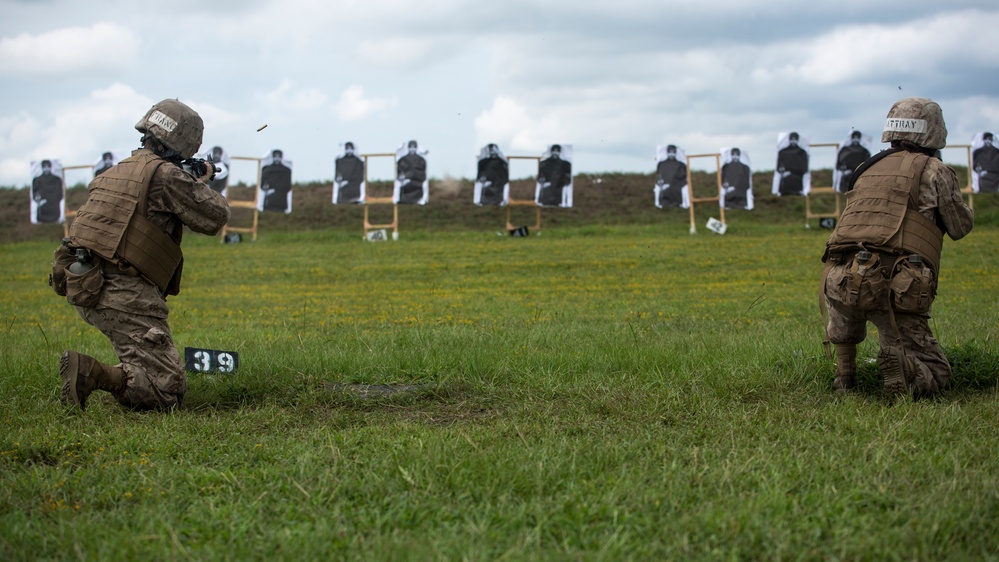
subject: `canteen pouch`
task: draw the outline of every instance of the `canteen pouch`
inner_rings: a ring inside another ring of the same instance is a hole
[[[94,308],[98,303],[104,283],[104,279],[100,259],[95,256],[90,263],[93,267],[82,273],[75,273],[69,268],[65,269],[66,289],[66,298],[70,304],[86,308]]]

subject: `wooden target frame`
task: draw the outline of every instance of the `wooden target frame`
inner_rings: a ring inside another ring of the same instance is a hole
[[[687,186],[689,202],[690,230],[690,234],[696,234],[697,230],[696,225],[695,210],[696,204],[715,202],[719,211],[721,224],[727,226],[725,215],[725,209],[721,204],[722,184],[721,153],[705,153],[705,154],[686,155],[687,173]],[[718,191],[718,195],[713,197],[707,197],[695,198],[693,191],[692,173],[691,160],[697,158],[714,158],[716,165],[716,179]]]
[[[842,212],[842,194],[836,191],[834,185],[826,186],[813,186],[805,197],[805,229],[811,228],[810,219],[834,218],[838,219]],[[831,212],[812,212],[811,201],[813,195],[825,196],[830,194],[834,195],[834,210]],[[834,148],[833,174],[835,174],[836,157],[838,156],[839,143],[818,143],[810,145],[810,148]],[[809,173],[811,173],[811,164],[812,160],[810,155],[809,162]]]
[[[363,226],[365,239],[367,239],[369,231],[377,229],[392,228],[392,240],[398,240],[398,204],[395,203],[394,196],[387,196],[376,197],[370,196],[370,189],[371,185],[368,180],[369,166],[369,158],[376,158],[389,157],[395,159],[396,153],[370,153],[361,155],[364,160],[364,182],[367,187],[367,191],[363,205]],[[369,217],[369,205],[392,205],[393,209],[393,218],[391,223],[383,224],[375,224],[370,222]]]
[[[519,227],[513,225],[511,221],[511,207],[516,206],[531,207],[535,207],[536,211],[536,223],[532,226],[528,226],[529,229],[533,229],[539,236],[542,228],[541,211],[542,207],[536,203],[536,199],[514,199],[511,195],[508,199],[506,207],[506,230],[509,232]],[[540,164],[541,156],[506,156],[507,160],[533,160]],[[537,174],[535,173],[534,180],[537,185]]]
[[[973,197],[974,193],[972,185],[973,164],[972,155],[972,145],[968,144],[957,144],[955,145],[947,145],[941,150],[952,149],[959,149],[963,148],[966,150],[967,158],[967,163],[968,183],[960,189],[962,195],[966,194],[968,197],[968,204],[969,208],[974,209],[973,202]]]
[[[90,164],[86,165],[63,166],[61,177],[63,185],[63,197],[65,202],[67,198],[66,170],[91,169],[91,175],[93,175],[94,165]],[[77,215],[78,210],[71,210],[67,208],[65,210],[65,219],[63,222],[64,237],[69,237],[70,219]]]
[[[232,189],[227,189],[226,199],[230,208],[241,208],[252,209],[253,215],[251,227],[235,227],[231,226],[227,223],[222,229],[221,234],[223,243],[227,234],[231,232],[244,233],[252,233],[252,241],[256,241],[257,237],[259,217],[259,211],[257,207],[257,202],[259,198],[262,173],[262,158],[256,157],[249,157],[231,156],[230,160],[256,161],[257,165],[256,185],[254,191],[254,195],[252,200],[237,199],[231,199]]]

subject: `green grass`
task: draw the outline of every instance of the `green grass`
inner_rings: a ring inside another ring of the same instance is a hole
[[[817,296],[821,249],[829,232],[733,214],[728,235],[688,234],[683,219],[656,225],[555,227],[540,237],[515,239],[486,232],[405,232],[398,243],[363,244],[357,230],[263,233],[259,241],[227,247],[205,237],[187,236],[184,291],[169,301],[176,344],[239,351],[242,368],[234,376],[191,374],[185,411],[137,414],[118,407],[105,393],[92,396],[87,413],[65,411],[58,403],[58,356],[67,347],[113,362],[110,345],[44,284],[53,243],[31,242],[0,247],[5,265],[0,320],[0,555],[1,559],[365,559],[378,560],[867,559],[872,560],[999,559],[999,438],[997,434],[999,231],[987,221],[961,243],[947,242],[932,326],[954,365],[953,387],[939,400],[886,402],[870,360],[876,356],[876,333],[860,347],[860,392],[840,399],[829,390],[834,366],[823,354]],[[414,392],[373,399],[360,399],[334,383],[421,385]]]

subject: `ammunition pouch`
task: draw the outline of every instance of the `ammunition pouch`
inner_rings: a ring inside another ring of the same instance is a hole
[[[879,254],[874,253],[866,263],[860,264],[855,254],[843,264],[830,268],[826,276],[824,292],[827,298],[849,307],[863,311],[887,310],[889,303],[889,266],[883,263]]]
[[[104,283],[103,269],[100,257],[93,255],[89,263],[90,267],[87,271],[80,273],[74,273],[70,267],[65,268],[65,288],[67,301],[73,305],[86,308],[93,308],[98,304]]]
[[[906,259],[900,259],[894,270],[890,284],[892,303],[894,310],[917,314],[925,314],[929,312],[936,293],[937,281],[934,272],[930,267],[914,265]]]

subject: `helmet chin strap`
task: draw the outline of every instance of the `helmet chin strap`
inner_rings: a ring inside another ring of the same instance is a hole
[[[178,163],[182,160],[179,151],[170,149],[155,137],[148,133],[144,133],[140,140],[143,147],[146,147],[153,151],[156,155],[166,160],[176,163]]]
[[[912,152],[917,152],[925,154],[932,157],[936,156],[937,150],[920,146],[908,141],[895,140],[897,141],[891,141],[891,148],[898,148]]]

